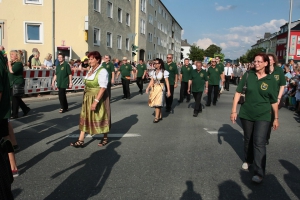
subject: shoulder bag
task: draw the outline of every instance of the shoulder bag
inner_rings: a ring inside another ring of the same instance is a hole
[[[25,84],[24,83],[20,84],[15,84],[14,82],[12,90],[12,95],[15,96],[23,96],[25,93],[24,88]]]

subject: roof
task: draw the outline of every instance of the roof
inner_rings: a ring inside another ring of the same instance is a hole
[[[181,40],[181,46],[191,46],[187,41],[187,39],[183,40]]]

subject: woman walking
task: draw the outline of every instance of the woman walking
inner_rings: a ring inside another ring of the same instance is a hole
[[[153,123],[158,123],[162,118],[161,109],[163,105],[164,101],[164,95],[166,87],[167,87],[167,98],[171,95],[170,91],[170,87],[168,79],[169,75],[169,72],[165,70],[164,65],[164,63],[162,59],[156,58],[154,61],[154,71],[150,73],[151,80],[146,90],[147,94],[151,86],[151,92],[149,96],[149,106],[155,108],[155,117]]]
[[[25,83],[23,76],[23,65],[21,59],[21,54],[16,50],[12,50],[10,53],[10,57],[11,61],[9,62],[8,63],[8,69],[9,73],[8,74],[10,83],[10,87],[13,88],[13,85],[24,85]],[[14,96],[12,92],[11,91],[12,99],[12,114],[11,119],[19,118],[18,117],[19,108],[20,106],[23,112],[23,116],[26,116],[30,110],[30,108],[26,106],[26,104],[22,101],[21,96]]]
[[[76,147],[84,147],[84,141],[85,131],[92,135],[97,134],[103,134],[103,138],[97,146],[104,146],[108,143],[108,139],[107,134],[110,131],[111,123],[110,102],[107,89],[108,79],[109,75],[106,69],[100,65],[102,58],[99,52],[94,51],[89,53],[88,57],[89,59],[90,69],[87,74],[85,78],[85,89],[83,103],[80,115],[80,121],[79,128],[81,132],[77,141],[71,143],[71,146]]]
[[[241,169],[247,170],[250,164],[254,163],[254,175],[251,180],[259,184],[262,181],[265,174],[266,162],[266,139],[269,126],[271,122],[271,106],[274,113],[273,130],[277,129],[279,125],[278,119],[277,88],[277,82],[273,75],[270,75],[270,61],[268,56],[264,53],[260,53],[255,55],[254,68],[246,72],[238,86],[235,94],[230,118],[233,123],[235,123],[237,116],[237,105],[244,86],[246,86],[245,97],[245,102],[241,107],[239,113],[244,133],[244,153],[245,159]]]

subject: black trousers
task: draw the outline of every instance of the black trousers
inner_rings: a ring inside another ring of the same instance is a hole
[[[200,113],[198,112],[202,111],[201,99],[202,97],[203,92],[193,92],[193,96],[195,100],[194,114],[195,113]]]
[[[225,76],[225,89],[228,90],[229,90],[229,86],[231,78],[231,76]]]
[[[12,96],[12,115],[13,117],[18,116],[19,108],[20,106],[23,112],[28,109],[28,108],[24,102],[23,102],[21,98],[22,97]]]
[[[61,107],[61,109],[65,110],[63,111],[68,110],[68,104],[66,94],[66,88],[58,88],[59,92],[58,90],[59,99]]]
[[[174,98],[173,94],[174,96],[174,85],[170,85],[170,90],[171,96],[169,97],[165,96],[166,102],[166,108],[167,110],[171,110],[173,101],[173,96]],[[168,90],[166,86],[165,85],[166,91],[166,95],[168,91]]]
[[[107,89],[106,89],[108,93],[110,101],[111,99],[111,82],[108,82],[107,87]]]
[[[130,80],[125,79],[121,79],[122,81],[123,90],[124,98],[130,98],[130,87],[129,89]]]
[[[188,82],[183,82],[182,80],[181,84],[180,93],[180,101],[182,102],[184,98],[184,96],[186,96],[188,101],[190,100],[190,96],[187,92],[188,88]]]
[[[138,87],[139,87],[140,93],[143,89],[143,85],[144,81],[142,78],[142,77],[137,77],[137,78],[136,82]]]
[[[219,90],[219,85],[208,85],[208,94],[207,103],[205,104],[210,105],[211,103],[211,97],[212,91],[214,91],[213,104],[216,104],[218,96]]]
[[[271,107],[271,120],[268,130],[266,140],[269,140],[270,138],[271,133],[273,125],[273,124],[275,117],[273,109]]]
[[[13,195],[11,191],[11,185],[13,181],[13,178],[9,160],[7,148],[1,145],[0,148],[0,199],[3,200],[12,200],[14,199]],[[2,139],[1,137],[0,140]]]
[[[267,133],[270,123],[271,122],[265,121],[250,121],[245,119],[241,119],[241,121],[244,133],[244,151],[245,159],[244,161],[251,164],[254,163],[254,171],[255,175],[262,177],[265,175],[266,159],[266,139]]]

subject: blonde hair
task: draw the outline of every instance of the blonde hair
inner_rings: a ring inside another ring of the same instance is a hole
[[[40,52],[36,51],[36,52],[31,53],[35,56],[40,54]]]
[[[11,50],[10,53],[15,53],[17,57],[16,62],[22,62],[22,56],[19,50]]]
[[[52,58],[52,54],[48,53],[45,58],[45,60],[49,61],[50,59],[51,56]]]

